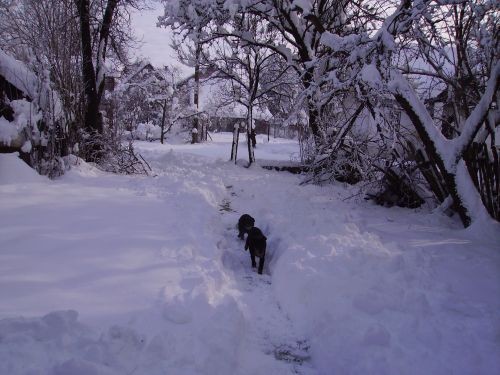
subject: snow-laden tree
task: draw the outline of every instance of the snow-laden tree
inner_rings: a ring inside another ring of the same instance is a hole
[[[105,141],[106,135],[102,136],[104,130],[102,117],[100,111],[104,92],[106,72],[111,61],[115,62],[126,63],[127,57],[126,52],[131,41],[130,18],[128,11],[131,7],[138,7],[141,2],[140,0],[109,0],[101,2],[92,2],[88,0],[74,0],[78,15],[81,52],[82,60],[81,69],[84,86],[84,110],[83,116],[84,120],[83,129],[87,136],[86,145],[92,147],[86,150],[86,159],[99,161],[102,157],[99,143]],[[92,143],[94,137],[96,142]],[[113,61],[109,57],[114,57]]]
[[[471,3],[467,1],[428,1],[420,2],[402,1],[398,9],[388,18],[375,36],[371,52],[376,69],[372,69],[372,87],[383,83],[385,89],[392,95],[412,121],[427,156],[436,166],[444,187],[465,226],[477,219],[488,216],[487,204],[493,217],[498,217],[498,159],[496,155],[494,135],[499,116],[498,109],[500,74],[498,35],[498,20],[494,4],[490,2]],[[489,191],[481,196],[485,181],[480,181],[480,170],[471,165],[472,161],[467,155],[474,151],[474,144],[484,144],[488,137],[491,141],[491,147],[484,146],[482,151],[493,157],[491,173],[496,174],[496,192]],[[421,88],[430,89],[421,83],[422,77],[432,77],[431,84],[443,89],[452,108],[447,119],[440,118],[425,105],[426,93],[421,92]],[[426,63],[420,65],[400,64],[415,51],[416,57]]]
[[[168,71],[154,68],[149,61],[143,60],[132,64],[123,71],[122,77],[116,85],[116,87],[112,95],[117,105],[116,111],[117,123],[128,130],[133,130],[140,123],[151,123],[159,127],[161,117],[161,113],[155,102],[154,98],[167,90],[169,86],[169,82]]]
[[[352,90],[362,65],[359,60],[363,57],[350,55],[350,49],[370,41],[369,35],[389,4],[324,0],[304,1],[241,1],[221,2],[209,0],[195,2],[185,1],[170,3],[166,7],[161,22],[184,32],[188,35],[201,26],[204,40],[223,37],[235,38],[241,41],[240,45],[250,45],[271,51],[287,62],[287,67],[293,68],[299,78],[302,89],[299,98],[303,101],[312,138],[312,160],[315,153],[323,153],[330,148],[332,128],[336,126],[338,121],[347,121],[346,119],[338,120],[331,117],[332,100]],[[255,37],[245,28],[234,24],[231,20],[243,17],[250,16],[257,20],[261,28],[273,34],[273,38],[261,40]],[[321,41],[324,37],[338,41],[335,46]],[[300,103],[294,99],[294,108],[303,108]],[[298,114],[292,111],[292,116]]]
[[[212,22],[217,26],[217,36],[223,35],[237,37],[248,44],[259,45],[268,48],[281,55],[296,69],[307,92],[306,96],[310,127],[317,143],[321,143],[323,135],[318,124],[322,104],[317,101],[317,94],[322,84],[316,79],[330,69],[328,61],[322,65],[313,63],[324,54],[326,48],[320,44],[321,33],[327,30],[334,30],[344,23],[344,14],[349,2],[339,2],[330,0],[304,1],[300,2],[292,1],[273,1],[269,0],[259,1],[233,1],[221,2],[214,0],[201,0],[194,2],[185,0],[167,4],[165,8],[165,15],[161,18],[160,23],[191,33],[195,30],[202,30]],[[268,40],[261,44],[244,28],[224,27],[236,14],[250,13],[261,22],[265,22],[267,28],[279,34],[274,40]]]
[[[246,110],[246,127],[249,164],[252,164],[255,160],[253,145],[251,141],[255,120],[255,110],[265,112],[270,101],[272,93],[278,93],[281,88],[289,83],[285,80],[288,67],[279,64],[280,56],[275,52],[263,46],[269,43],[277,37],[276,32],[268,29],[266,24],[260,22],[259,18],[248,13],[234,18],[231,24],[226,25],[226,29],[244,30],[245,35],[258,43],[248,43],[238,37],[227,35],[226,31],[219,35],[219,27],[211,32],[212,39],[207,45],[203,55],[203,61],[209,66],[216,69],[218,79],[222,79],[228,88],[226,102],[234,102],[243,106]],[[238,151],[233,149],[231,154],[234,158]],[[237,148],[237,140],[232,146]]]
[[[96,14],[100,19],[98,27],[93,30],[91,4],[89,0],[74,0],[76,5],[80,24],[81,50],[82,52],[82,75],[84,83],[85,101],[84,119],[85,125],[85,129],[89,132],[93,132],[102,133],[103,129],[102,119],[99,114],[99,108],[104,90],[105,66],[109,38],[115,12],[120,0],[108,0],[104,6],[101,14]]]
[[[147,61],[139,61],[126,69],[121,80],[116,86],[116,88],[109,98],[115,107],[115,123],[124,130],[129,131],[133,134],[139,124],[149,124],[158,128],[157,134],[162,144],[166,134],[182,119],[193,116],[186,106],[182,106],[178,98],[183,94],[182,89],[177,89],[178,73],[175,69],[170,67],[156,68]]]
[[[23,147],[22,153],[29,154],[29,162],[39,173],[54,177],[64,172],[64,166],[60,158],[70,153],[71,141],[70,143],[71,125],[78,112],[78,95],[81,85],[78,67],[78,55],[79,51],[77,34],[74,19],[75,13],[72,2],[67,0],[57,2],[42,0],[38,1],[24,0],[0,3],[0,47],[17,60],[14,64],[20,67],[16,79],[21,88],[29,98],[30,114],[31,119],[40,110],[40,118],[36,121],[30,120],[28,126],[32,128],[26,132],[31,147]],[[66,26],[65,34],[61,32],[61,24]],[[30,73],[21,74],[23,70]]]
[[[126,51],[131,40],[127,7],[138,5],[139,0],[111,0],[107,2],[90,2],[86,0],[19,0],[4,3],[0,8],[0,43],[3,48],[28,65],[39,77],[48,80],[60,97],[65,118],[62,135],[68,142],[68,151],[78,151],[86,158],[94,158],[91,152],[86,152],[82,144],[92,144],[93,140],[83,133],[102,133],[102,120],[99,114],[101,101],[103,95],[105,71],[111,61],[107,56],[114,56],[113,61],[125,62],[126,58]]]
[[[494,138],[494,130],[498,120],[497,97],[499,80],[498,49],[498,19],[495,15],[494,5],[490,2],[472,3],[468,1],[412,1],[404,0],[391,15],[379,20],[384,22],[376,33],[368,33],[362,29],[353,29],[353,35],[339,35],[327,31],[321,32],[321,43],[330,49],[324,57],[333,67],[323,79],[330,82],[326,87],[326,96],[330,90],[335,98],[341,92],[338,88],[344,86],[355,90],[357,98],[362,100],[361,105],[367,105],[375,119],[388,110],[381,104],[392,99],[409,118],[416,134],[405,139],[410,144],[409,150],[419,155],[420,168],[424,168],[423,162],[430,162],[437,178],[431,178],[431,173],[425,173],[428,183],[440,200],[450,201],[466,227],[474,219],[487,216],[486,204],[491,215],[498,218],[498,188],[498,160]],[[347,71],[334,62],[339,55],[346,55]],[[438,111],[431,106],[438,101],[438,95],[444,103]],[[482,167],[478,167],[480,156],[483,160]],[[314,64],[326,64],[319,59]],[[402,137],[399,132],[393,140]],[[380,128],[382,138],[385,130]],[[436,190],[442,190],[440,197]],[[488,139],[489,147],[484,143]]]
[[[322,123],[323,113],[336,92],[345,90],[350,83],[350,79],[356,75],[355,69],[348,71],[352,61],[346,60],[345,46],[339,45],[338,49],[332,51],[329,45],[321,42],[322,37],[326,34],[343,38],[343,43],[354,44],[360,44],[365,41],[370,30],[370,22],[376,20],[377,14],[382,10],[362,1],[358,2],[326,0],[286,1],[246,1],[241,3],[241,11],[251,13],[267,23],[267,27],[279,33],[280,37],[264,45],[282,55],[285,60],[295,69],[300,78],[304,91],[304,98],[307,110],[309,125],[316,147],[321,147],[326,141],[325,127]],[[240,32],[238,36],[249,43],[255,43],[244,32]],[[332,78],[336,78],[337,82],[331,86]],[[344,74],[338,74],[334,77],[336,71]]]
[[[402,166],[407,159],[418,167],[439,201],[451,201],[466,227],[475,219],[489,214],[498,218],[499,175],[495,133],[498,116],[498,18],[494,2],[486,1],[473,2],[464,0],[404,0],[398,4],[391,1],[363,2],[321,0],[281,1],[266,0],[234,1],[200,0],[194,3],[180,0],[166,10],[163,20],[184,30],[215,29],[217,36],[232,36],[247,44],[265,47],[281,55],[298,73],[304,90],[309,124],[316,147],[314,151],[320,158],[329,153],[336,160],[347,139],[353,139],[351,130],[362,112],[368,110],[376,126],[381,162],[385,163],[396,154],[406,154],[396,161]],[[281,36],[273,41],[261,43],[243,28],[228,27],[228,20],[249,13]],[[343,116],[337,116],[334,109],[342,107],[346,97],[355,98],[350,102],[358,104],[343,110]],[[406,114],[414,130],[402,132],[402,116],[398,112]],[[367,149],[360,149],[362,158]],[[364,167],[359,162],[356,169]]]
[[[186,65],[194,67],[194,81],[193,102],[194,116],[192,117],[193,125],[192,131],[193,135],[193,141],[197,142],[206,138],[207,130],[205,126],[200,120],[200,109],[199,105],[200,97],[200,85],[201,63],[202,53],[204,46],[212,37],[206,28],[211,24],[223,24],[229,20],[229,12],[219,4],[214,2],[202,0],[173,2],[168,0],[160,0],[164,5],[164,14],[158,18],[157,27],[170,27],[174,32],[174,39],[172,45],[177,52],[179,57]]]
[[[79,117],[81,111],[81,98],[82,84],[80,64],[81,60],[80,54],[78,26],[76,19],[76,10],[72,0],[41,0],[37,1],[29,0],[18,0],[6,6],[0,6],[0,47],[23,62],[39,77],[47,80],[56,92],[61,101],[64,120],[62,132],[59,136],[68,139],[75,130],[73,124],[80,122]],[[63,150],[64,155],[68,150]]]

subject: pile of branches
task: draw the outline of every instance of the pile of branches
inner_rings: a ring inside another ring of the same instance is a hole
[[[80,147],[80,156],[84,159],[95,163],[98,168],[104,171],[113,173],[130,175],[134,174],[145,175],[149,175],[152,170],[148,163],[144,159],[141,155],[135,152],[132,141],[126,143],[122,143],[120,138],[106,132],[102,134],[95,133],[89,134],[83,134],[81,138],[82,140]]]
[[[426,187],[426,183],[419,169],[419,165],[414,160],[408,160],[394,159],[393,162],[382,168],[376,164],[373,166],[380,171],[381,178],[369,184],[371,189],[366,193],[365,199],[371,199],[377,204],[388,207],[395,206],[409,208],[417,208],[426,202],[427,197],[433,197]]]
[[[347,183],[352,185],[356,184],[362,180],[364,175],[364,165],[359,149],[351,144],[342,144],[340,147],[324,148],[311,163],[309,167],[312,173],[310,177],[306,182],[322,183],[326,182],[337,181]]]

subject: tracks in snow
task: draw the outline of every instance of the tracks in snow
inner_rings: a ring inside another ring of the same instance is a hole
[[[263,353],[270,358],[283,364],[283,373],[291,373],[312,375],[316,373],[309,363],[309,345],[307,340],[297,335],[292,323],[281,309],[273,293],[271,273],[269,267],[269,263],[265,264],[263,275],[259,275],[256,269],[251,267],[250,254],[244,250],[244,241],[237,238],[237,231],[234,225],[224,229],[222,238],[217,245],[222,252],[221,260],[225,269],[235,282],[236,288],[240,293],[237,301],[246,321],[246,332],[245,345],[252,350]],[[240,214],[233,210],[229,199],[225,199],[220,206],[221,215],[231,215],[235,217],[235,224]]]

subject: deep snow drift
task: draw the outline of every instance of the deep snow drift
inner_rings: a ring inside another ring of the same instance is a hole
[[[247,169],[228,162],[230,135],[220,134],[210,143],[192,146],[139,142],[136,147],[152,166],[156,177],[118,176],[105,174],[81,162],[56,182],[37,176],[13,155],[0,155],[0,375],[177,374],[496,374],[500,372],[500,230],[491,223],[464,231],[456,220],[422,210],[386,209],[363,201],[343,200],[353,192],[341,185],[323,187],[299,185],[302,177],[255,167]],[[264,276],[256,275],[234,227],[241,213],[250,213],[269,239]],[[265,143],[261,136],[256,151],[257,159],[285,160],[296,157],[297,144],[282,139]]]

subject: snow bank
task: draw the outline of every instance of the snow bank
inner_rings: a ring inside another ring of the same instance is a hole
[[[19,153],[4,154],[0,154],[0,185],[15,184],[34,183],[48,181],[46,177],[40,175],[19,158]]]
[[[325,218],[314,225],[293,233],[287,233],[293,240],[285,246],[274,270],[273,283],[280,304],[290,317],[311,340],[312,355],[317,368],[343,374],[469,374],[473,373],[494,374],[500,369],[500,362],[496,354],[500,348],[492,327],[500,323],[498,315],[500,284],[500,239],[497,232],[495,240],[477,245],[463,232],[432,234],[434,228],[422,226],[421,232],[402,226],[401,231],[390,232],[386,239],[353,223],[346,223],[347,214],[342,213],[335,219]],[[364,219],[373,226],[398,227],[368,215]],[[398,217],[394,222],[404,222],[404,217]]]
[[[159,319],[155,322],[157,333],[149,337],[128,326],[113,325],[100,334],[79,322],[75,311],[60,311],[52,312],[40,318],[16,318],[0,320],[0,374],[94,375],[117,375],[136,372],[142,374],[158,375],[172,372],[178,374],[212,374],[217,373],[230,374],[235,372],[236,353],[238,348],[238,333],[241,329],[241,316],[235,310],[234,304],[229,301],[217,307],[211,307],[206,301],[198,303],[196,312],[202,322],[211,323],[205,327],[194,327],[186,321],[172,318],[168,308],[165,308],[164,320]],[[212,334],[214,329],[218,330],[218,335]]]

